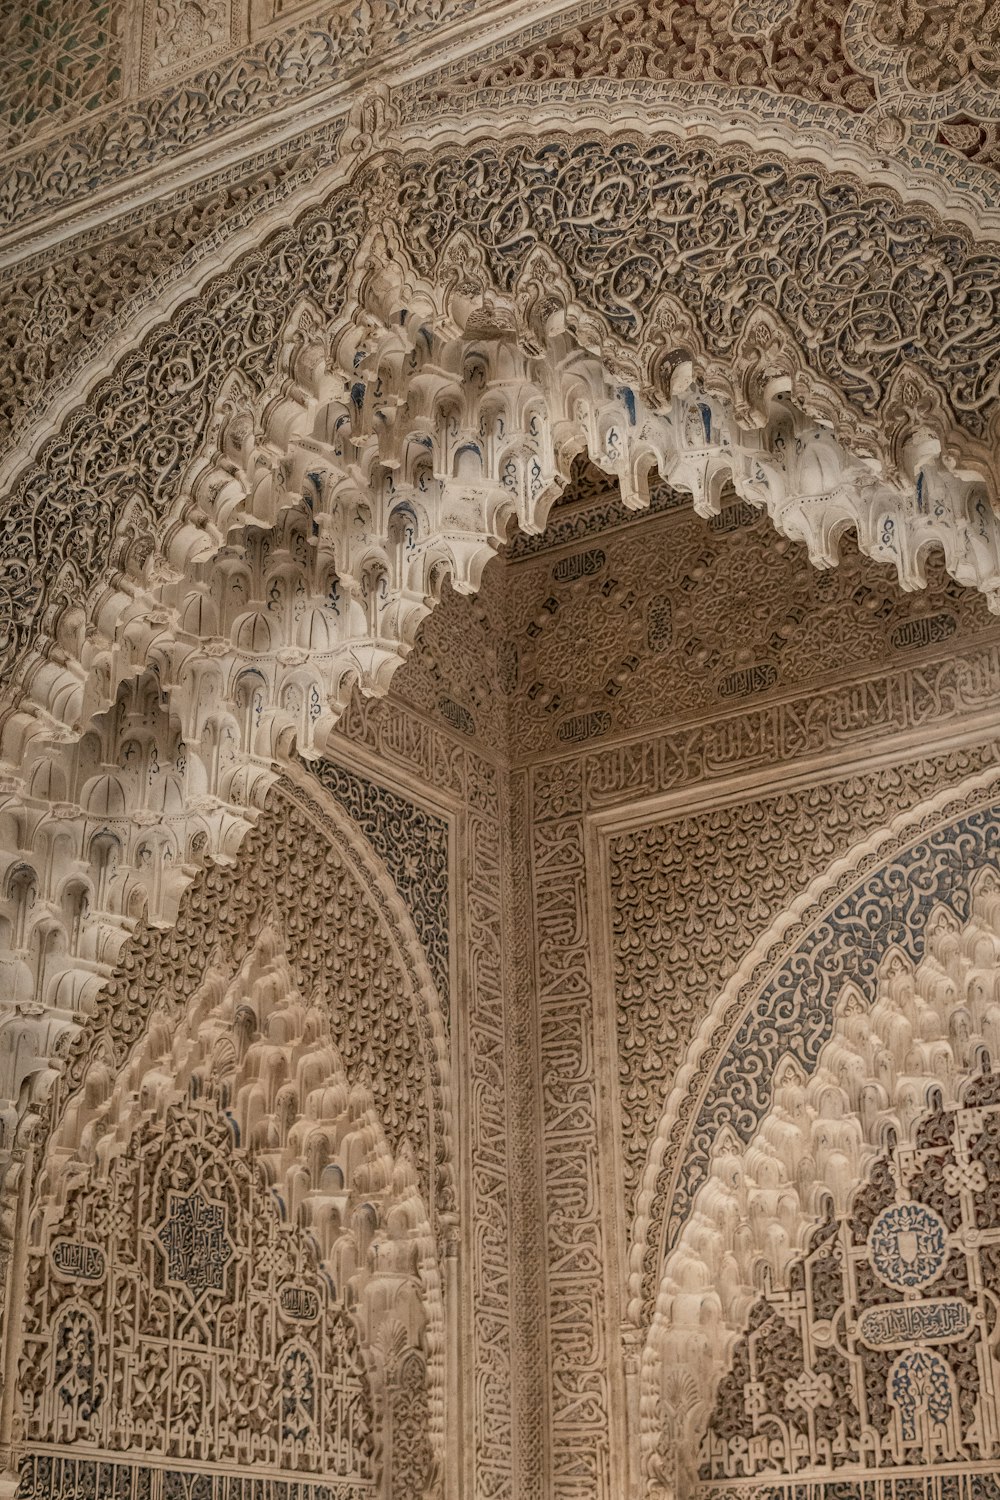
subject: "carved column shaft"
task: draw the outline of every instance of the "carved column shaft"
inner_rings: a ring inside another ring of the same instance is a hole
[[[0,1395],[0,1498],[14,1495],[17,1487],[16,1426],[17,1377],[21,1346],[25,1273],[27,1261],[27,1223],[34,1166],[34,1146],[29,1144],[13,1155],[3,1182],[0,1228],[0,1253],[3,1263],[3,1293],[1,1338],[2,1342],[2,1391]]]
[[[460,1301],[460,1240],[458,1216],[453,1214],[443,1215],[444,1289],[447,1375],[445,1429],[446,1451],[445,1500],[459,1500],[461,1487],[461,1437],[463,1430],[462,1412],[463,1408],[460,1372],[461,1352]]]

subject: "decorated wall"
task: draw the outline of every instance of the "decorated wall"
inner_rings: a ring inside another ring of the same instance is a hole
[[[783,1287],[770,1289],[754,1307],[719,1392],[701,1457],[701,1493],[758,1493],[746,1478],[763,1473],[862,1471],[870,1481],[885,1471],[916,1470],[927,1493],[935,1480],[954,1494],[988,1496],[994,1491],[997,1411],[996,1308],[992,1290],[996,1283],[995,1159],[998,1085],[992,1069],[974,1075],[950,1109],[940,1103],[926,1111],[905,1146],[891,1137],[846,1211],[829,1209],[789,1268]],[[773,1486],[772,1493],[790,1493],[789,1482]]]
[[[994,1235],[1000,584],[998,146],[1000,55],[992,6],[833,0],[490,0],[26,0],[0,19],[0,1495],[47,1500],[348,1500],[691,1500],[731,1492],[760,1500],[977,1500],[994,1495],[998,1453]]]
[[[581,460],[544,534],[510,538],[474,596],[446,592],[384,699],[353,698],[322,755],[310,750],[277,779],[228,865],[194,842],[174,922],[140,921],[60,1062],[26,1202],[28,1252],[7,1271],[24,1309],[13,1427],[23,1495],[242,1493],[252,1474],[267,1473],[274,1494],[621,1494],[621,1472],[637,1494],[693,1496],[761,1485],[902,1479],[941,1464],[971,1499],[994,1456],[991,1268],[958,1208],[935,1209],[979,1302],[945,1305],[920,1282],[859,1300],[858,1266],[884,1290],[857,1204],[883,1180],[903,1205],[920,1203],[914,1156],[991,1076],[994,1034],[996,691],[1000,630],[982,599],[930,560],[925,589],[909,593],[845,539],[839,566],[824,573],[730,490],[707,521],[671,486],[654,481],[648,514],[629,510],[605,477]],[[927,1330],[944,1314],[976,1343],[983,1397],[962,1407],[962,1370]],[[890,1326],[894,1364],[858,1329]],[[866,1438],[873,1402],[884,1417],[878,1440]]]
[[[908,594],[846,543],[839,567],[823,574],[734,496],[708,524],[667,486],[654,490],[650,516],[635,517],[585,465],[541,538],[514,538],[472,602],[452,596],[427,623],[389,698],[366,716],[372,742],[397,745],[408,714],[506,748],[517,955],[505,1003],[531,1006],[535,1121],[544,1148],[537,1181],[543,1232],[524,1222],[524,1241],[539,1258],[549,1385],[532,1426],[545,1425],[540,1493],[616,1494],[616,1466],[632,1464],[640,1493],[693,1494],[704,1481],[735,1477],[705,1466],[716,1399],[734,1433],[732,1364],[757,1296],[786,1287],[830,1192],[844,1215],[868,1179],[887,1130],[908,1141],[936,1100],[957,1109],[964,1081],[990,1065],[994,948],[991,888],[971,886],[993,866],[993,821],[945,828],[932,864],[926,837],[946,819],[949,789],[970,786],[970,809],[995,796],[997,626],[978,598],[932,570],[926,590]],[[840,1455],[850,1472],[911,1474],[923,1461],[886,1441],[878,1457]],[[822,1483],[823,1453],[769,1445],[763,1464]],[[784,1421],[760,1408],[756,1431]]]
[[[24,1495],[243,1494],[264,1476],[274,1496],[401,1494],[439,1483],[443,1464],[446,1345],[443,1310],[458,1190],[450,1093],[447,925],[438,950],[421,945],[408,909],[343,805],[301,777],[278,790],[238,864],[231,872],[208,864],[183,900],[175,933],[142,927],[130,943],[90,1025],[65,1062],[29,1216],[18,1412]],[[446,825],[430,819],[443,860],[418,890],[432,901],[448,888]]]

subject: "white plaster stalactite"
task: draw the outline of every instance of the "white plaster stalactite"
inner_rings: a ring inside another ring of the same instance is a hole
[[[506,300],[489,290],[472,245],[456,242],[445,263],[462,269],[436,289],[416,279],[400,247],[379,230],[371,238],[378,272],[358,275],[354,312],[332,329],[305,303],[292,311],[273,388],[252,402],[240,376],[222,381],[206,450],[188,467],[172,519],[158,538],[139,540],[121,517],[118,583],[57,613],[48,654],[23,665],[21,696],[1,728],[7,795],[6,870],[21,896],[8,896],[12,995],[46,1019],[39,1060],[101,976],[87,967],[71,1002],[51,1001],[52,955],[106,911],[111,935],[86,939],[88,964],[106,964],[144,901],[153,917],[168,921],[200,852],[231,859],[281,759],[294,744],[306,755],[320,751],[354,687],[382,694],[447,580],[459,591],[476,591],[485,565],[511,525],[539,532],[577,454],[583,452],[618,484],[627,506],[644,507],[654,472],[691,494],[700,514],[715,514],[725,484],[768,512],[784,535],[805,541],[817,566],[835,563],[838,537],[850,526],[870,556],[895,563],[904,587],[919,587],[928,547],[943,546],[951,573],[994,597],[1000,584],[1000,533],[980,488],[924,463],[917,504],[873,478],[825,429],[796,410],[777,380],[760,389],[757,428],[740,427],[723,397],[705,397],[675,371],[672,394],[658,406],[559,329],[565,315],[535,315],[541,255]],[[54,815],[81,885],[77,896],[65,863],[35,843],[51,844]],[[0,1088],[9,1116],[22,1079],[14,1074]],[[16,916],[17,900],[43,902],[30,918]],[[126,716],[142,722],[129,737],[116,727]],[[76,917],[61,910],[72,899],[87,903]]]
[[[139,915],[169,926],[182,891],[204,858],[232,860],[283,760],[320,754],[353,689],[383,694],[446,584],[470,594],[511,525],[539,533],[576,457],[584,453],[617,484],[628,508],[643,509],[654,473],[691,496],[700,515],[715,514],[728,483],[822,566],[835,564],[839,537],[850,528],[869,557],[894,564],[903,587],[920,587],[928,549],[941,546],[951,575],[1000,600],[1000,533],[980,481],[956,476],[917,444],[902,457],[914,490],[886,480],[792,402],[785,378],[752,379],[737,419],[729,397],[697,387],[688,366],[675,369],[666,389],[627,376],[558,302],[558,270],[539,258],[510,297],[495,293],[468,242],[452,244],[440,286],[421,283],[390,234],[372,236],[379,275],[358,274],[351,313],[330,327],[310,303],[291,310],[280,367],[265,395],[253,396],[237,372],[220,383],[207,444],[184,473],[173,511],[157,535],[134,536],[130,514],[120,517],[113,574],[85,600],[52,607],[48,642],[21,666],[18,698],[0,726],[4,964],[11,979],[0,1034],[3,1152],[19,1161],[53,1078],[51,1059],[85,1017]],[[773,1142],[762,1144],[755,1190],[773,1197],[772,1254],[791,1208],[784,1183],[766,1183],[782,1153]],[[748,1283],[729,1258],[710,1266],[724,1288],[729,1331],[737,1326]],[[823,1167],[833,1179],[850,1156],[851,1127]],[[538,313],[537,280],[548,276],[558,305]]]

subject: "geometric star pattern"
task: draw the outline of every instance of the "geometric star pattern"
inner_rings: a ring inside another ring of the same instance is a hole
[[[121,77],[119,17],[114,14],[111,0],[76,0],[71,6],[63,0],[30,0],[26,3],[0,7],[0,149],[19,145],[30,134],[57,122],[55,118],[68,109],[79,115],[118,98]]]

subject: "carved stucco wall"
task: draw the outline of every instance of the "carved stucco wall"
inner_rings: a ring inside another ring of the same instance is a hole
[[[362,775],[328,758],[277,788],[232,870],[209,864],[182,900],[175,929],[166,936],[140,924],[84,1033],[70,1051],[51,1105],[58,1127],[36,1195],[50,1222],[66,1166],[98,1151],[106,1175],[115,1108],[122,1139],[161,1094],[155,1134],[162,1136],[192,1073],[200,1078],[194,1101],[225,1089],[216,1134],[231,1121],[238,1146],[279,1146],[265,1177],[289,1221],[302,1224],[362,1336],[363,1360],[377,1388],[374,1453],[366,1471],[398,1493],[417,1483],[429,1493],[460,1482],[445,1467],[462,1464],[461,1487],[509,1487],[512,1464],[509,1237],[502,1055],[499,808],[495,770],[461,746],[438,756],[447,736],[436,733],[429,747],[440,774],[448,762],[456,777],[431,809]],[[24,1493],[59,1493],[76,1469],[52,1469],[68,1439],[112,1463],[124,1429],[111,1411],[108,1377],[127,1378],[119,1365],[94,1374],[107,1398],[100,1420],[69,1430],[44,1376],[30,1410],[52,1414],[25,1420],[24,1443],[34,1455]],[[380,1146],[370,1167],[349,1143],[340,1148],[355,1173],[330,1165],[346,1130],[335,1123],[338,1106],[364,1118],[363,1094]],[[245,1443],[230,1453],[203,1430],[195,1446],[165,1449],[175,1459],[210,1459],[222,1476],[251,1461]],[[466,1068],[477,1082],[471,1129],[456,1149],[452,1073]],[[228,1024],[241,1062],[250,1041],[251,1083],[236,1085],[221,1036]],[[352,1223],[374,1213],[381,1185],[391,1195],[356,1251],[342,1249]],[[212,1419],[246,1398],[218,1382],[205,1402]],[[469,882],[469,917],[452,932],[453,893],[457,879]],[[459,1398],[457,1362],[484,1371],[475,1393]],[[184,1360],[172,1354],[157,1378],[163,1391],[176,1385]],[[459,1255],[483,1280],[482,1295],[456,1272]],[[449,1021],[452,986],[458,981],[464,1001],[460,1023]],[[134,1457],[117,1482],[140,1484],[143,1460]],[[50,1298],[48,1275],[37,1270],[33,1305]],[[134,1444],[156,1457],[154,1422]],[[284,1096],[296,1070],[303,1081],[298,1106]],[[254,1462],[280,1466],[258,1437]],[[276,961],[253,957],[262,942],[279,948]],[[230,1020],[209,1010],[222,989]],[[169,1036],[177,1063],[157,1058]],[[244,1287],[224,1300],[237,1308],[247,1301]],[[417,1217],[404,1207],[408,1174]],[[137,1398],[118,1388],[115,1399],[135,1406]],[[152,1380],[139,1355],[135,1379]],[[273,1015],[275,987],[286,1008]],[[32,1344],[30,1368],[44,1369]]]
[[[626,1309],[622,1292],[637,1236],[633,1197],[669,1083],[684,1060],[686,1042],[742,952],[818,871],[898,811],[997,757],[994,744],[930,756],[899,756],[892,765],[854,766],[848,775],[816,774],[780,793],[765,792],[789,719],[798,730],[795,700],[771,713],[746,711],[736,721],[658,737],[657,749],[641,742],[531,769],[532,875],[537,932],[541,1075],[547,1119],[546,1209],[549,1222],[550,1302],[557,1323],[549,1344],[557,1371],[562,1345],[568,1390],[562,1413],[553,1399],[553,1454],[562,1456],[562,1487],[567,1494],[585,1494],[615,1468],[615,1414],[623,1422],[622,1354],[610,1359]],[[707,796],[698,781],[726,772],[738,779],[739,763],[714,762],[721,744],[732,753],[747,733],[747,718],[756,723],[767,769],[758,788]],[[643,774],[692,791],[666,816],[635,811]],[[645,1297],[654,1297],[662,1206],[655,1193],[646,1209],[651,1280]],[[744,646],[746,621],[730,616],[726,636]],[[813,706],[811,754],[817,756],[819,738],[824,709]],[[614,815],[640,828],[613,833]],[[950,718],[955,702],[948,692],[940,703]],[[835,727],[843,725],[843,707],[832,710]],[[595,834],[593,808],[600,808],[601,834]],[[560,1317],[560,1285],[570,1317]],[[617,1077],[601,1076],[601,1057]],[[826,703],[844,697],[827,688]],[[700,800],[705,811],[683,806]]]
[[[523,1053],[529,1042],[508,1030],[505,995],[510,954],[511,903],[505,771],[488,741],[453,729],[452,698],[440,690],[451,674],[436,667],[432,630],[413,668],[429,682],[434,712],[427,715],[401,695],[374,702],[353,697],[331,745],[334,762],[319,762],[316,771],[366,833],[407,900],[432,960],[448,950],[456,1097],[461,1101],[456,1147],[462,1186],[454,1233],[461,1243],[462,1287],[450,1332],[455,1342],[449,1396],[455,1427],[465,1438],[449,1451],[451,1493],[530,1494],[534,1480],[529,1436],[533,1419],[525,1382],[529,1365],[515,1345],[535,1311],[522,1270],[525,1258],[513,1221],[526,1215],[511,1202],[525,1192],[524,1174],[512,1172],[520,1110],[509,1080],[524,1076]],[[473,603],[464,644],[481,644],[484,632]],[[454,658],[458,670],[472,659],[464,652]],[[484,652],[479,667],[488,676],[489,656]],[[476,1370],[474,1385],[462,1373]]]
[[[996,1222],[997,1078],[991,1071],[969,1080],[958,1098],[928,1109],[908,1141],[895,1143],[872,1163],[866,1184],[838,1214],[831,1202],[781,1290],[772,1290],[753,1308],[714,1413],[702,1468],[703,1494],[758,1494],[746,1477],[764,1468],[789,1444],[779,1464],[784,1471],[793,1466],[792,1454],[826,1454],[830,1469],[861,1461],[930,1470],[965,1460],[970,1470],[963,1493],[987,1496],[996,1494],[996,1363],[992,1347],[997,1314],[989,1288],[996,1284]],[[780,1410],[787,1424],[781,1437],[767,1415]]]
[[[224,969],[264,918],[283,933],[295,986],[309,997],[329,962],[371,1001],[334,1006],[334,1038],[350,1085],[363,1080],[390,1153],[409,1141],[416,1190],[428,1205],[444,1303],[439,1346],[417,1348],[433,1382],[429,1410],[447,1436],[440,1479],[450,1493],[609,1495],[688,1481],[716,1382],[724,1375],[765,1259],[745,1258],[710,1350],[691,1360],[698,1415],[678,1439],[675,1407],[691,1386],[660,1387],[692,1340],[675,1316],[671,1252],[701,1215],[692,1111],[722,1057],[705,1050],[705,1028],[753,954],[810,888],[949,786],[988,776],[998,757],[995,703],[1000,632],[980,595],[962,589],[932,560],[925,592],[907,593],[848,543],[839,568],[824,573],[732,494],[709,522],[666,485],[654,485],[650,515],[636,517],[596,471],[580,467],[545,536],[514,539],[473,598],[447,594],[383,701],[352,700],[327,749],[278,785],[229,874],[210,864],[184,897],[172,933],[140,928],[121,967],[68,1060],[53,1101],[77,1152],[102,1084],[82,1117],[64,1112],[74,1086],[115,1074],[142,1039],[149,1010],[175,1007],[203,983],[202,927]],[[414,1094],[403,1031],[379,1018],[403,1013],[389,981],[399,962],[359,971],[345,948],[355,896],[327,888],[340,856],[314,842],[318,813],[301,811],[310,784],[361,862],[381,871],[382,905],[404,923],[435,1016],[419,1045],[435,1054],[430,1093]],[[374,1420],[413,1433],[414,1372],[397,1349],[398,1380]],[[722,1297],[710,1257],[700,1300]],[[456,1096],[465,1099],[460,1125],[447,1125]],[[461,1368],[479,1372],[471,1390],[457,1376]],[[384,1353],[364,1342],[369,1365]]]
[[[625,7],[599,0],[530,8],[515,4],[474,8],[448,0],[329,5],[261,0],[242,6],[227,0],[45,0],[12,10],[4,24],[4,143],[8,162],[1,189],[14,231],[22,232],[37,206],[68,203],[113,183],[108,215],[130,197],[130,176],[158,163],[173,170],[190,150],[210,146],[215,159],[263,153],[268,167],[277,163],[288,140],[268,141],[268,115],[320,95],[327,118],[296,137],[308,156],[360,88],[378,79],[404,111],[425,100],[438,110],[466,92],[485,98],[519,82],[546,82],[564,90],[592,76],[619,84],[648,79],[665,94],[710,107],[742,88],[744,104],[763,118],[791,121],[824,114],[841,134],[875,142],[897,169],[931,149],[940,176],[959,180],[970,162],[995,167],[997,117],[996,60],[988,9],[978,5],[957,16],[951,7],[930,3],[909,8],[905,21],[889,21],[867,0],[757,4],[728,0],[698,7],[652,1]],[[982,29],[983,43],[970,47],[967,36]]]
[[[494,736],[506,725],[518,961],[505,1000],[526,992],[533,1008],[535,1099],[525,1108],[542,1141],[541,1291],[546,1311],[541,1482],[547,1494],[623,1494],[621,1473],[631,1462],[635,1486],[687,1484],[714,1387],[736,1335],[724,1325],[713,1354],[673,1390],[699,1411],[692,1433],[673,1443],[674,1411],[651,1392],[650,1364],[661,1358],[664,1379],[680,1370],[679,1347],[700,1347],[701,1333],[664,1334],[665,1256],[691,1218],[694,1161],[690,1111],[715,1066],[698,1035],[750,953],[814,884],[949,786],[989,771],[997,763],[997,626],[977,598],[932,572],[926,593],[908,594],[848,546],[838,569],[822,574],[734,498],[707,524],[666,487],[654,488],[651,516],[635,519],[593,471],[579,471],[570,501],[556,509],[544,538],[517,538],[487,573],[476,601],[452,598],[431,618],[387,701],[367,716],[389,743],[400,743],[397,698],[428,720]],[[745,1264],[742,1310],[763,1275],[764,1255]],[[721,1294],[705,1271],[692,1300],[707,1310]],[[532,1224],[522,1221],[525,1248],[536,1251]]]
[[[789,1261],[748,1252],[718,1183],[738,1180],[773,1250],[761,1163],[786,1122],[771,1111],[742,1139],[721,1116],[742,1085],[724,1059],[756,962],[805,962],[790,914],[814,887],[845,902],[896,818],[926,828],[930,802],[972,778],[984,797],[995,760],[999,638],[981,599],[1000,600],[996,457],[998,53],[993,6],[810,0],[471,5],[468,0],[326,4],[281,0],[29,0],[0,19],[0,411],[4,456],[2,885],[4,1277],[23,1277],[15,1231],[28,1211],[36,1109],[68,1120],[82,1096],[127,1134],[135,1123],[108,1081],[143,1045],[143,1006],[182,1012],[202,983],[188,940],[226,892],[242,916],[216,934],[235,984],[266,869],[290,942],[279,989],[311,1027],[322,945],[369,999],[359,1012],[341,995],[328,1077],[357,1089],[402,1177],[420,1187],[444,1285],[443,1349],[361,1334],[364,1358],[383,1378],[374,1424],[402,1461],[382,1478],[396,1494],[421,1486],[427,1432],[446,1435],[429,1483],[448,1495],[636,1495],[697,1483],[696,1448],[762,1274]],[[364,962],[351,958],[358,890],[311,879],[308,827],[281,802],[309,777],[400,923],[420,979],[389,960],[363,921]],[[581,450],[619,483],[623,500],[580,494],[480,578],[510,519],[539,528]],[[349,698],[354,681],[382,692],[447,576],[480,594],[433,615],[382,709]],[[775,1216],[803,1252],[817,1184],[799,1145],[786,1156],[802,1201]],[[820,1122],[832,1108],[808,1047],[783,1080],[777,1115],[804,1090]],[[406,985],[429,1000],[419,1035],[431,1093],[418,1104]],[[163,1081],[141,1084],[166,1120],[185,1070],[159,1038]],[[18,1380],[8,1322],[0,1442],[8,1443]],[[887,869],[923,880],[901,828]],[[957,816],[955,899],[975,829]],[[971,954],[993,950],[963,907],[960,925]],[[900,1072],[896,1012],[879,1069]],[[865,1135],[846,1176],[864,1176],[877,1144]],[[870,901],[891,929],[898,900],[884,889]],[[845,1085],[847,1136],[868,1117]],[[935,954],[906,953],[924,991]],[[329,941],[303,939],[321,900]],[[904,1090],[907,1121],[924,1096],[912,1079]],[[935,1048],[918,1081],[952,1066]],[[163,985],[136,955],[157,951]]]
[[[651,1469],[672,1448],[686,1470],[685,1490],[711,1477],[737,1489],[769,1462],[786,1478],[805,1469],[833,1484],[890,1474],[922,1493],[942,1482],[965,1494],[989,1494],[997,1418],[992,1354],[995,1319],[990,1292],[982,1308],[940,1306],[935,1285],[946,1256],[975,1287],[992,1285],[993,1170],[989,1117],[968,1106],[989,1101],[996,1036],[996,785],[981,779],[963,796],[937,798],[902,837],[885,837],[813,902],[802,903],[770,965],[757,963],[741,996],[731,988],[714,1019],[737,999],[723,1067],[709,1063],[692,1159],[695,1205],[669,1251],[647,1363],[647,1415],[660,1410]],[[865,1197],[887,1195],[897,1206],[869,1220],[867,1255],[823,1232],[828,1271],[839,1265],[853,1288],[839,1308],[828,1277],[801,1268],[816,1223],[851,1216]],[[738,1352],[732,1379],[728,1374],[736,1333],[761,1321],[751,1310],[760,1290],[772,1290],[788,1329],[772,1324],[777,1362],[757,1385]],[[945,1396],[958,1378],[962,1399],[907,1436],[891,1419],[925,1403],[928,1369]],[[928,1268],[922,1226],[935,1226],[912,1196],[947,1205],[948,1246]],[[942,1151],[941,1108],[958,1111],[957,1160]],[[795,1359],[795,1308],[805,1317],[808,1371]],[[710,1440],[699,1444],[720,1372],[726,1375]],[[717,1083],[730,1079],[739,1056],[745,1081],[723,1102]],[[930,1477],[940,1461],[965,1466],[948,1480]],[[884,1152],[896,1143],[898,1159],[887,1172]],[[853,1411],[866,1410],[863,1438]],[[886,1306],[887,1287],[905,1302]],[[891,1373],[884,1355],[901,1351]]]

